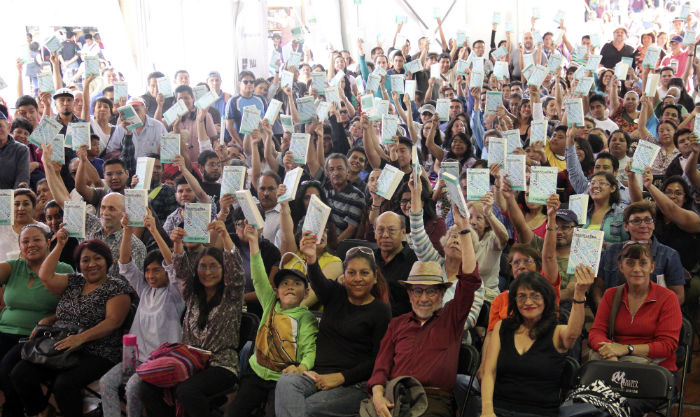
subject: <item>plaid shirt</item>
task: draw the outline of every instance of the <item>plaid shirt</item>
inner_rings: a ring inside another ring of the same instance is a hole
[[[160,188],[155,197],[151,199],[151,193],[153,193],[155,189],[151,189],[149,192],[151,207],[155,215],[159,220],[161,224],[164,224],[169,215],[177,208],[177,203],[175,197],[175,192],[170,186],[163,184],[159,184]]]
[[[119,274],[118,262],[123,232],[123,229],[119,229],[118,231],[108,235],[103,230],[100,220],[96,216],[86,213],[85,229],[86,239],[80,239],[81,242],[87,239],[97,239],[103,242],[110,248],[113,259],[113,263],[107,272],[110,277],[126,279]],[[139,270],[143,269],[146,252],[145,246],[141,240],[132,234],[131,241],[132,249],[131,258],[135,265]]]

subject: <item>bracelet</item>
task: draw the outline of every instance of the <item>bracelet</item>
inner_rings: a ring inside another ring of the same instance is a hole
[[[548,226],[546,226],[546,230],[549,231],[556,231],[556,229],[552,227]]]
[[[573,299],[573,303],[576,304],[584,304],[586,302],[586,298],[582,299],[584,300],[579,300]]]
[[[381,205],[376,205],[372,204],[372,208],[376,208],[377,209],[381,208]]]
[[[465,229],[458,232],[461,235],[465,235],[470,233],[471,231],[471,229]]]

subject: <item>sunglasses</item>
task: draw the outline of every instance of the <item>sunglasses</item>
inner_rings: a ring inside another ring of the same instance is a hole
[[[359,252],[366,255],[371,256],[372,259],[374,259],[374,255],[373,251],[369,248],[364,246],[358,246],[350,249],[346,252],[346,259],[348,256],[352,256],[358,252]]]
[[[242,80],[241,82],[246,85],[251,84],[255,83],[254,82],[254,80]]]

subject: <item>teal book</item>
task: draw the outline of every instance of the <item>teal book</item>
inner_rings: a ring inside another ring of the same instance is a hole
[[[393,139],[397,134],[397,130],[399,121],[397,115],[394,114],[382,115],[381,132],[381,138],[383,143],[393,143]]]
[[[210,243],[210,236],[207,228],[211,221],[211,203],[187,203],[185,206],[184,223],[186,235],[183,239],[184,242],[203,243]]]
[[[405,80],[405,75],[401,74],[395,74],[390,76],[391,88],[392,92],[396,92],[398,94],[404,94],[405,92],[404,84]]]
[[[569,202],[568,209],[572,211],[576,214],[578,220],[577,224],[582,225],[587,224],[587,215],[589,198],[589,194],[577,194],[569,196]]]
[[[311,73],[311,88],[318,94],[323,95],[325,89],[327,85],[327,72],[323,71],[316,71]]]
[[[548,119],[542,119],[540,120],[534,120],[531,122],[530,137],[530,144],[541,142],[544,147],[547,142],[547,135]]]
[[[10,189],[6,189],[4,190],[0,190],[0,226],[10,226],[14,224],[14,190]]]
[[[290,143],[289,150],[292,153],[293,159],[295,163],[305,165],[307,161],[307,157],[310,141],[310,134],[306,133],[293,133]]]
[[[85,233],[86,203],[82,201],[78,202],[70,201],[66,201],[64,204],[64,215],[63,220],[65,224],[65,228],[69,235],[67,236],[82,239],[86,237]]]
[[[640,140],[633,156],[631,167],[631,171],[641,175],[646,167],[651,167],[657,156],[660,150],[660,146],[645,140]]]
[[[130,131],[139,127],[143,126],[143,122],[136,112],[132,105],[127,105],[116,109],[120,115],[121,119],[127,121],[127,130]]]
[[[137,160],[136,172],[135,174],[138,178],[138,182],[133,188],[135,189],[150,190],[151,184],[152,175],[155,159],[148,157],[138,157]]]
[[[60,163],[61,165],[65,164],[65,139],[63,134],[56,134],[53,139],[51,143],[52,143],[52,148],[51,159],[52,161]]]
[[[227,194],[234,195],[235,197],[235,192],[244,189],[246,174],[247,170],[245,166],[234,166],[228,165],[223,167],[222,181],[221,183],[220,198]]]
[[[286,192],[282,195],[278,197],[278,203],[289,201],[293,200],[295,198],[300,181],[303,174],[303,167],[298,167],[286,172],[283,182],[286,188]]]
[[[308,123],[313,119],[316,113],[315,104],[315,100],[313,96],[306,96],[298,98],[296,102],[298,115],[300,124]]]
[[[577,266],[581,265],[590,266],[593,270],[593,275],[597,277],[604,240],[604,231],[598,230],[591,230],[576,228],[574,232],[569,255],[569,260],[567,268],[567,274],[573,274]]]
[[[440,121],[449,121],[449,109],[450,101],[449,99],[439,98],[436,102],[436,111],[438,115]]]
[[[305,232],[310,231],[312,235],[316,237],[316,245],[322,241],[324,232],[326,229],[326,225],[331,213],[331,208],[322,202],[320,198],[314,194],[312,194],[304,219],[304,222],[302,226],[302,233]]]
[[[164,77],[161,77],[156,79],[157,84],[158,92],[164,96],[164,98],[169,98],[174,96],[172,86],[168,78]]]
[[[496,163],[502,168],[505,168],[505,163],[507,151],[506,139],[492,136],[488,141],[488,165],[490,166]]]
[[[528,202],[539,204],[546,204],[547,199],[553,194],[556,194],[556,187],[558,171],[556,167],[531,166]]]
[[[45,93],[49,93],[53,94],[55,91],[52,74],[47,72],[43,72],[37,75],[38,85],[40,92]]]
[[[100,75],[100,64],[98,56],[84,56],[85,70],[85,75],[88,76],[92,75],[96,77]]]
[[[160,153],[160,159],[161,163],[173,163],[174,157],[180,154],[180,147],[181,139],[179,134],[175,133],[168,133],[161,136]]]
[[[460,186],[459,182],[459,178],[452,175],[448,173],[444,173],[442,177],[445,181],[448,197],[452,205],[456,205],[460,212],[462,216],[466,218],[470,217],[465,199]]]
[[[114,99],[115,103],[118,103],[121,98],[128,98],[128,83],[123,81],[116,81],[113,86],[114,88]]]
[[[490,187],[489,180],[490,176],[488,168],[469,168],[466,173],[467,187],[467,201],[478,201],[490,191]]]
[[[144,227],[144,220],[147,214],[148,202],[148,191],[143,189],[124,189],[125,210],[129,220],[129,226],[134,227]]]
[[[240,132],[244,134],[249,134],[256,130],[261,122],[260,111],[257,106],[253,105],[243,107],[243,112],[241,120]]]
[[[395,167],[387,164],[384,167],[377,181],[377,194],[390,201],[404,176],[404,172]]]
[[[524,191],[527,189],[526,166],[526,155],[511,154],[506,156],[505,167],[505,172],[511,185],[511,189],[517,191]]]
[[[264,221],[260,212],[260,211],[249,190],[240,190],[235,193],[235,197],[241,208],[245,217],[246,221],[256,229],[259,230],[264,227]]]
[[[91,149],[90,130],[90,122],[76,122],[74,123],[69,123],[69,127],[71,131],[72,142],[72,149],[77,150],[81,146],[86,146],[88,150]]]

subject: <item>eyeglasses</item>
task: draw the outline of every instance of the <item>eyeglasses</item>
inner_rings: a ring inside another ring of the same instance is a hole
[[[611,185],[607,182],[603,181],[593,181],[589,184],[592,186],[598,186],[600,187],[605,186],[609,186]]]
[[[215,272],[221,269],[221,266],[217,265],[203,265],[199,264],[197,268],[199,272],[205,272],[209,271],[211,272]]]
[[[400,201],[400,205],[406,205],[410,203],[412,201],[409,199],[401,199]]]
[[[522,294],[518,294],[516,297],[516,301],[518,304],[522,304],[526,302],[529,298],[532,302],[537,303],[543,302],[543,298],[541,294],[537,293],[534,293],[530,295]]]
[[[668,189],[664,191],[664,194],[668,196],[674,196],[681,197],[685,195],[686,194],[682,191],[678,190],[675,191]]]
[[[643,218],[637,218],[630,220],[628,220],[628,223],[637,226],[641,224],[642,223],[649,225],[654,223],[654,219],[650,217],[647,217]]]
[[[533,264],[535,261],[531,258],[528,258],[520,260],[515,260],[511,262],[511,264],[513,267],[517,267],[521,265],[525,266]]]
[[[241,82],[246,85],[251,84],[255,83],[254,82],[254,80],[242,80]]]
[[[239,220],[235,222],[235,226],[238,227],[244,227],[245,225],[245,220]]]
[[[398,234],[399,230],[399,229],[391,227],[387,228],[383,227],[379,227],[375,229],[375,233],[380,236],[384,234],[385,232],[389,234],[391,236]]]
[[[219,162],[209,162],[211,163],[206,163],[206,166],[210,168],[222,167],[221,166],[223,165]]]
[[[429,297],[433,297],[440,293],[440,289],[435,287],[430,287],[426,289],[422,288],[413,287],[408,290],[416,297],[421,297],[424,293]]]
[[[369,248],[365,246],[357,246],[350,249],[346,252],[346,259],[351,256],[355,255],[358,252],[370,256],[374,259],[374,252]]]

